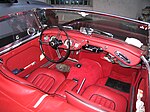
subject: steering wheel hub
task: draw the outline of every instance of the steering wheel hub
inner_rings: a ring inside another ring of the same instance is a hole
[[[52,36],[49,42],[49,45],[54,49],[58,49],[59,46],[63,44],[62,40],[58,40],[55,36]]]

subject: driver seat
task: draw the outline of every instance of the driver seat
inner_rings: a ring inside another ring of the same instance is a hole
[[[31,73],[29,77],[28,76],[27,81],[31,83],[38,88],[43,91],[49,94],[53,94],[65,79],[65,77],[62,73],[52,70],[51,70],[47,68],[38,68],[38,69]]]

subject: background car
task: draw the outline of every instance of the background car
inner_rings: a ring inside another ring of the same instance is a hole
[[[0,16],[6,15],[8,14],[17,12],[30,10],[34,8],[35,8],[50,7],[51,7],[51,6],[43,2],[35,0],[4,0],[0,1]]]

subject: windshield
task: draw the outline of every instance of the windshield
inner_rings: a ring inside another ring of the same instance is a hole
[[[0,50],[4,48],[3,47],[7,48],[8,47],[15,44],[17,41],[17,43],[23,40],[28,38],[32,35],[35,35],[39,29],[39,26],[37,21],[36,20],[34,13],[31,11],[27,11],[29,12],[21,12],[5,16],[0,17],[0,42],[1,42],[0,46]]]
[[[123,41],[125,41],[130,38],[137,39],[141,44],[142,45],[147,45],[148,43],[148,24],[133,20],[128,19],[121,17],[109,15],[101,13],[84,11],[77,10],[63,9],[64,10],[56,9],[46,9],[46,12],[53,12],[56,14],[53,16],[47,14],[47,17],[50,18],[49,21],[54,24],[59,24],[65,27],[66,28],[75,29],[73,30],[78,30],[83,33],[86,34],[90,34],[95,33],[104,35],[107,37],[109,37],[122,40]],[[56,21],[51,21],[54,20]]]

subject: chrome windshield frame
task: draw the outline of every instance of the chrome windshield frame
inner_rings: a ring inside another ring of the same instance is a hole
[[[148,111],[150,109],[150,66],[149,61],[143,56],[141,56],[141,60],[143,60],[143,62],[144,62],[148,72],[148,100],[149,102],[147,102],[148,104]]]

